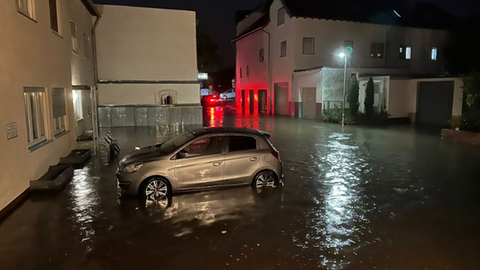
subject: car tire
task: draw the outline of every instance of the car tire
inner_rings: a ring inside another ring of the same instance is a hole
[[[260,189],[262,188],[269,187],[276,188],[278,184],[278,180],[274,172],[270,171],[263,171],[261,172],[260,172],[255,176],[252,184],[254,188]]]
[[[163,200],[171,195],[171,186],[169,182],[165,179],[158,177],[148,179],[142,187],[141,194],[144,199],[154,201],[158,201]]]

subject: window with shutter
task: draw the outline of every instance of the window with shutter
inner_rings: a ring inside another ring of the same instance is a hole
[[[61,88],[53,88],[51,91],[52,104],[53,118],[54,128],[55,134],[57,134],[65,131],[66,129],[66,116],[65,93],[65,89]]]

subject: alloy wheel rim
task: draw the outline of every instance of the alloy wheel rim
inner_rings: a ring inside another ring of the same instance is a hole
[[[256,182],[256,186],[257,188],[268,187],[274,187],[275,183],[275,181],[272,175],[271,174],[263,173],[258,176]]]
[[[166,197],[168,192],[168,187],[164,181],[158,180],[154,180],[147,185],[145,192],[147,199],[156,201],[160,200]]]

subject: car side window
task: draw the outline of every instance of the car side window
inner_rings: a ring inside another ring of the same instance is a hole
[[[229,152],[243,151],[248,150],[253,150],[257,149],[256,139],[254,137],[242,136],[230,136],[229,139]]]
[[[192,143],[179,152],[177,156],[178,159],[189,158],[219,154],[222,152],[221,147],[222,137],[211,137],[207,138],[203,138],[196,141]]]

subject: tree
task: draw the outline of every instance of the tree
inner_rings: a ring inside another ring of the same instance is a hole
[[[208,34],[200,30],[197,30],[197,56],[198,68],[199,72],[215,72],[219,70],[222,63],[220,55],[217,52],[218,44],[213,41]]]
[[[364,102],[365,108],[365,112],[368,119],[372,119],[371,118],[373,115],[374,95],[374,84],[373,79],[374,78],[370,77],[367,86],[366,91],[365,104]]]
[[[464,100],[461,127],[464,130],[478,132],[480,132],[480,72],[473,72],[468,76],[463,78],[464,84]]]
[[[356,76],[352,76],[351,78],[349,91],[348,98],[350,113],[353,119],[354,118],[355,118],[358,112],[359,104],[358,99],[359,101],[359,83]]]

